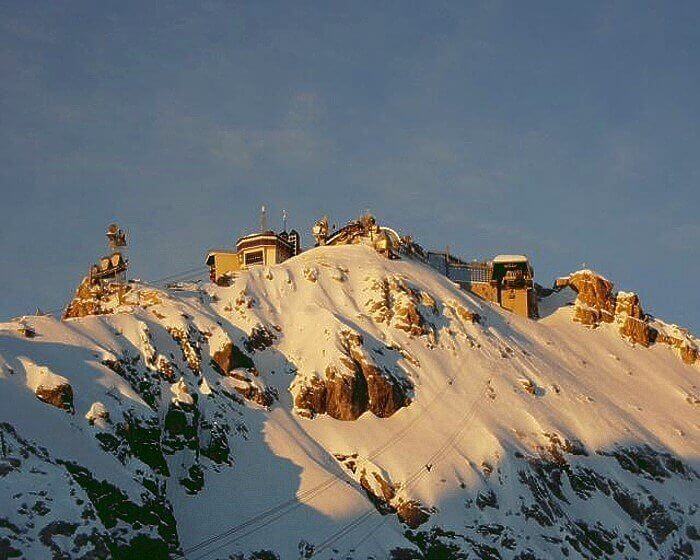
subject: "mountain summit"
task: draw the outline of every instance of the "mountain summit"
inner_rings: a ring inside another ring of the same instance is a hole
[[[406,257],[391,261],[365,245],[316,247],[275,266],[256,268],[233,275],[229,286],[182,284],[166,289],[132,281],[99,296],[83,285],[63,320],[43,315],[0,324],[0,558],[341,559],[406,559],[693,558],[698,552],[699,369],[697,338],[644,313],[634,293],[614,292],[612,283],[591,271],[579,271],[561,280],[558,290],[540,290],[538,321],[513,314],[464,290],[423,262]]]

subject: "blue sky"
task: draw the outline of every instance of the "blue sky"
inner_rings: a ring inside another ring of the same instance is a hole
[[[523,251],[531,255],[541,284],[585,264],[609,276],[622,289],[639,291],[647,311],[700,331],[700,132],[700,5],[696,2],[292,2],[36,2],[0,1],[0,318],[64,304],[94,258],[102,254],[104,225],[116,218],[131,229],[133,274],[147,280],[199,264],[207,247],[225,246],[257,223],[260,203],[269,205],[273,223],[286,207],[291,223],[306,234],[313,220],[325,213],[341,223],[368,209],[428,247],[446,246],[468,258]]]

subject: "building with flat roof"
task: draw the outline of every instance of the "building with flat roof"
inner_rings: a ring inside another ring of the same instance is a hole
[[[520,315],[531,318],[538,317],[537,297],[534,285],[534,271],[526,255],[498,255],[490,261],[481,262],[477,261],[466,262],[446,252],[428,252],[427,257],[429,263],[463,288],[472,292],[484,299],[497,303],[502,307]]]
[[[277,232],[266,230],[241,237],[237,240],[235,250],[214,250],[207,252],[206,263],[210,270],[211,281],[220,284],[225,284],[227,277],[238,271],[246,270],[258,266],[268,266],[281,263],[301,252],[300,237],[296,230]]]

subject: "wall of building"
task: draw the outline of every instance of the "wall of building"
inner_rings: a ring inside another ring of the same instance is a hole
[[[220,279],[228,273],[237,271],[241,269],[240,261],[238,255],[234,253],[214,253],[214,268],[215,276],[214,281],[218,283]]]
[[[500,303],[502,307],[519,315],[532,318],[537,316],[537,311],[535,294],[533,288],[516,288],[514,289],[502,289],[500,296]]]
[[[472,282],[464,285],[465,288],[484,299],[492,302],[499,303],[498,294],[498,286],[485,282]]]

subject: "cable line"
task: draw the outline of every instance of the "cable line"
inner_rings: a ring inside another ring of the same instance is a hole
[[[454,445],[467,427],[469,422],[476,411],[486,391],[491,378],[489,378],[471,405],[467,410],[460,421],[457,429],[436,452],[431,455],[426,463],[414,472],[401,487],[401,490],[406,490],[414,486],[427,471],[432,470],[432,468],[440,459],[444,453]],[[362,524],[376,513],[378,513],[371,504],[366,510],[330,536],[319,545],[312,553],[310,557],[313,557],[326,550],[336,542]]]
[[[332,473],[328,478],[316,486],[251,518],[220,533],[212,536],[184,550],[182,557],[187,554],[198,551],[220,540],[233,535],[259,521],[264,521],[261,525],[242,535],[238,535],[221,546],[209,551],[210,553],[236,542],[246,536],[268,525],[267,517],[275,516],[268,522],[272,522],[289,513],[313,499],[340,481],[348,481]],[[443,389],[437,394],[431,400],[415,417],[378,447],[371,452],[367,458],[371,460],[381,455],[389,448],[399,442],[445,392],[452,386],[456,377],[454,376],[447,380]]]

